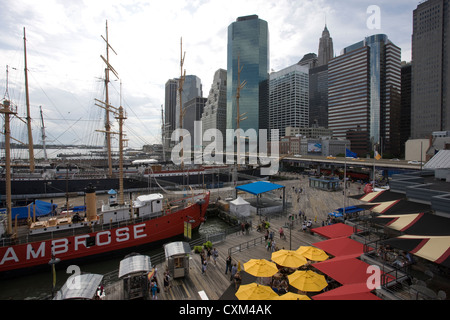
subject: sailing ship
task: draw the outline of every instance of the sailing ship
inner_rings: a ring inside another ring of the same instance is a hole
[[[195,230],[204,221],[207,208],[209,204],[210,192],[201,191],[179,199],[169,201],[160,193],[140,196],[129,202],[124,202],[123,173],[123,146],[124,142],[123,123],[126,117],[122,106],[115,108],[107,102],[99,105],[114,113],[119,123],[119,198],[111,197],[107,203],[97,210],[96,190],[91,184],[85,188],[86,208],[85,214],[77,212],[62,216],[57,216],[44,220],[29,219],[27,225],[19,226],[16,221],[14,229],[11,204],[10,117],[14,113],[11,109],[10,101],[5,99],[1,105],[0,112],[5,116],[5,162],[6,218],[0,225],[0,274],[21,270],[28,270],[48,265],[50,261],[58,261],[70,263],[91,257],[132,250],[183,234],[186,229]],[[112,68],[106,59],[107,70]],[[108,135],[113,133],[107,128]]]

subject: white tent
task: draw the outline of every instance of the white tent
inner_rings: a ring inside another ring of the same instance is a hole
[[[241,216],[250,216],[251,212],[250,211],[250,203],[246,201],[240,197],[238,197],[238,198],[230,202],[230,213]]]

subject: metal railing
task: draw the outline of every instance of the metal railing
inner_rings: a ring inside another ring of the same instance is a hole
[[[259,237],[240,244],[236,246],[230,247],[228,250],[228,254],[231,256],[233,253],[240,252],[247,249],[254,247],[260,244],[264,244],[265,243],[265,239],[264,235]]]

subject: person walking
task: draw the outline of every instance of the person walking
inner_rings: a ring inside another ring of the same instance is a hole
[[[214,260],[214,264],[216,267],[216,260],[218,256],[218,251],[215,247],[212,252],[213,260]]]
[[[156,281],[152,281],[151,287],[152,297],[153,300],[157,300],[157,295],[158,287]]]
[[[226,268],[225,273],[226,275],[229,270],[231,273],[232,269],[232,260],[231,255],[227,255],[229,256],[226,259]]]
[[[230,281],[233,281],[234,279],[234,277],[237,272],[237,268],[236,263],[234,263],[231,270],[231,274]]]
[[[204,260],[202,266],[202,274],[205,274],[207,267],[207,262],[208,261]]]
[[[164,290],[166,293],[171,286],[170,285],[170,276],[169,271],[165,271],[164,276]]]
[[[242,278],[239,272],[237,272],[234,277],[235,287],[236,291],[237,289],[238,291],[240,284],[241,286]]]
[[[280,239],[284,239],[285,241],[286,238],[284,234],[284,231],[282,227],[280,227],[279,231],[280,235]]]

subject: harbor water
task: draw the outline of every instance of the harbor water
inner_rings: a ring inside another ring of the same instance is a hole
[[[8,278],[0,279],[0,300],[40,300],[51,299],[52,291],[53,278],[50,265],[49,264],[48,271],[44,270],[35,273]],[[118,256],[84,263],[78,265],[82,273],[94,273],[103,275],[118,269],[120,261],[123,257]],[[216,234],[222,232],[227,229],[229,225],[215,216],[211,216],[202,224],[198,230],[193,233],[193,239],[199,238],[209,234]],[[56,291],[63,286],[67,279],[72,273],[67,273],[67,267],[61,268],[56,265],[56,282],[55,289]],[[152,256],[163,252],[162,246],[149,248],[146,252],[138,252],[141,254]]]

